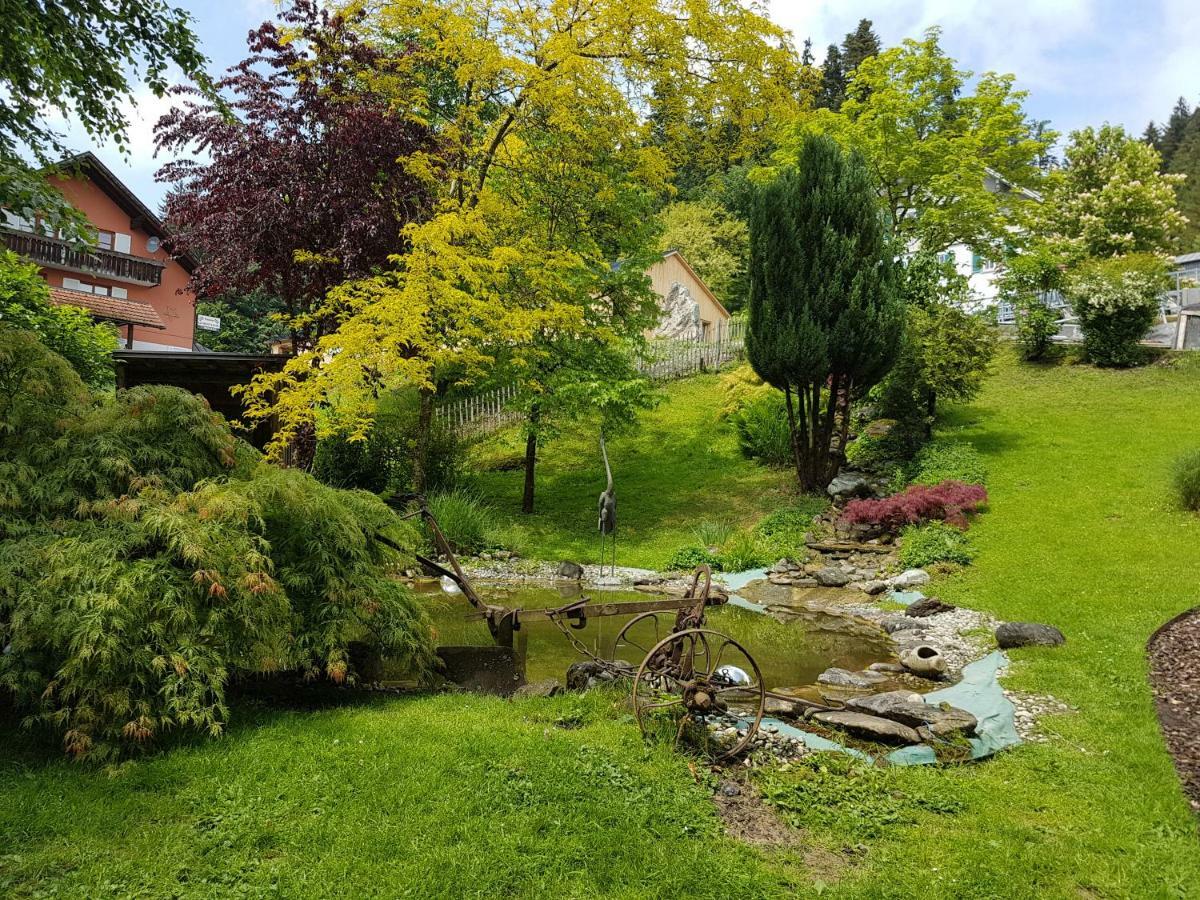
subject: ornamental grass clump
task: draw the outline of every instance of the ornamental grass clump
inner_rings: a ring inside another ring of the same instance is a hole
[[[852,501],[846,505],[842,518],[848,524],[873,526],[889,532],[896,532],[905,526],[940,521],[964,529],[968,527],[968,515],[977,511],[987,503],[987,491],[980,485],[971,485],[956,481],[946,481],[936,485],[912,485],[900,493],[881,499],[865,499]]]
[[[1200,511],[1200,450],[1192,450],[1179,458],[1175,464],[1173,474],[1173,486],[1180,505],[1186,510]]]

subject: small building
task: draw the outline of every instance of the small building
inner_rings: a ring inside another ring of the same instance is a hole
[[[124,348],[163,351],[192,351],[195,322],[194,298],[188,287],[195,261],[186,255],[174,257],[163,248],[169,234],[163,223],[98,158],[88,151],[67,161],[48,180],[77,209],[85,215],[95,230],[96,247],[84,247],[49,231],[38,217],[3,209],[0,239],[9,249],[37,264],[51,289],[52,303],[82,307],[96,319],[118,325]]]
[[[1174,346],[1176,350],[1200,350],[1200,302],[1180,308],[1176,329]]]
[[[658,326],[650,330],[648,337],[713,341],[728,333],[730,314],[678,250],[668,250],[659,260],[649,266],[646,272],[663,313]]]

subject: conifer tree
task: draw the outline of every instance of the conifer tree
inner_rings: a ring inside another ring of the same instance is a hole
[[[880,40],[873,30],[873,24],[870,19],[862,18],[858,24],[856,30],[847,34],[843,42],[841,50],[841,60],[847,81],[852,77],[854,72],[865,59],[878,55],[882,48]]]
[[[801,147],[795,163],[757,192],[751,219],[751,240],[749,325],[745,349],[758,376],[785,394],[797,476],[803,490],[823,490],[836,474],[846,445],[851,401],[880,381],[895,361],[902,329],[903,309],[899,293],[898,268],[877,203],[875,188],[860,156],[844,153],[832,138],[812,135]]]
[[[847,79],[840,50],[836,44],[830,44],[827,49],[825,60],[822,67],[822,78],[815,102],[814,107],[838,111],[845,97],[847,83]]]

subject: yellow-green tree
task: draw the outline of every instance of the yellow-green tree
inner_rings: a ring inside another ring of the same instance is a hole
[[[430,219],[407,227],[392,270],[344,285],[329,294],[324,312],[343,324],[290,362],[283,372],[258,379],[247,394],[250,418],[278,417],[275,453],[311,429],[366,437],[377,391],[400,382],[421,386],[426,418],[439,382],[471,382],[487,372],[502,354],[517,373],[534,363],[541,335],[593,334],[618,317],[597,315],[594,301],[613,248],[646,239],[643,221],[631,221],[627,183],[633,178],[647,190],[664,190],[670,173],[667,152],[645,139],[647,126],[640,115],[657,83],[688,84],[697,108],[722,109],[739,121],[765,116],[762,102],[793,57],[782,32],[755,11],[734,0],[599,0],[457,0],[435,4],[419,0],[392,0],[373,7],[363,26],[367,41],[413,47],[393,69],[363,72],[379,88],[393,91],[395,105],[432,126],[438,137],[438,151],[412,155],[396,163],[430,180],[438,199]],[[588,193],[588,203],[569,204],[573,218],[565,228],[562,210],[546,200],[555,184]]]

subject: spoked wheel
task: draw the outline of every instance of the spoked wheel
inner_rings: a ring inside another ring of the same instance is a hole
[[[671,622],[675,615],[656,612],[646,612],[633,617],[621,628],[616,637],[613,649],[613,661],[620,659],[620,650],[624,647],[631,647],[643,660],[650,652],[671,630]]]
[[[668,635],[648,652],[637,674],[633,689],[633,705],[638,724],[645,736],[663,733],[670,729],[676,745],[688,732],[700,752],[714,762],[731,758],[743,751],[755,737],[763,716],[766,691],[758,665],[741,645],[724,634],[703,628],[692,628]]]

